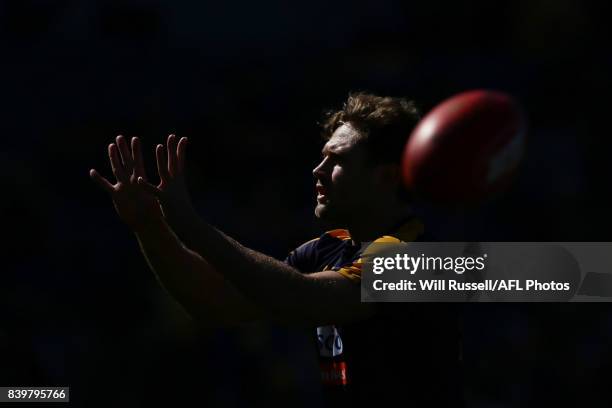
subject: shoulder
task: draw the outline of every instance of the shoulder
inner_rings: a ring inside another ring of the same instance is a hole
[[[325,232],[320,238],[328,239],[332,239],[342,241],[351,239],[351,237],[348,230],[344,229],[336,229]]]
[[[319,265],[319,260],[326,257],[329,252],[334,250],[346,240],[351,239],[347,230],[341,229],[336,229],[324,233],[318,237],[310,240],[302,244],[292,251],[289,254],[285,261],[290,265],[293,266],[303,272],[311,272],[316,270]]]
[[[424,234],[424,226],[421,220],[417,218],[412,218],[404,223],[389,236],[395,238],[397,241],[406,242],[413,242],[419,240],[421,240]],[[390,237],[388,236],[385,236],[380,238]]]
[[[412,242],[421,242],[429,240],[425,233],[424,226],[421,220],[417,218],[412,218],[406,221],[393,231],[387,235],[384,235],[376,239],[364,247],[362,254],[363,257],[369,259],[376,256],[380,256],[384,253],[392,252],[398,249],[394,246],[397,244],[404,244]]]
[[[306,251],[315,250],[323,250],[328,247],[332,246],[336,246],[344,241],[352,239],[351,238],[348,231],[344,229],[337,229],[325,232],[318,237],[310,240],[297,247],[294,251],[302,252]]]

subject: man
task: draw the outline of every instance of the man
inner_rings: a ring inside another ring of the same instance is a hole
[[[90,176],[110,194],[119,215],[135,233],[147,261],[164,287],[195,317],[204,316],[221,324],[235,324],[263,318],[285,324],[306,324],[315,326],[321,359],[322,378],[332,404],[402,401],[419,404],[432,403],[457,404],[460,385],[456,382],[458,353],[457,323],[453,313],[436,305],[361,303],[360,298],[361,254],[369,242],[384,240],[412,241],[422,236],[423,228],[410,211],[409,193],[402,190],[399,165],[402,147],[419,117],[415,106],[407,100],[360,93],[351,95],[342,109],[329,115],[324,125],[325,144],[321,163],[313,170],[317,191],[316,215],[331,230],[296,249],[282,262],[245,247],[201,219],[191,205],[183,177],[187,139],[169,135],[166,147],[158,144],[156,154],[160,183],[156,187],[146,181],[139,140],[133,137],[130,148],[122,135],[108,149],[111,165],[117,181],[114,185],[93,170]]]

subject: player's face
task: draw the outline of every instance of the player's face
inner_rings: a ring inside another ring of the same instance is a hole
[[[371,167],[366,164],[367,154],[365,147],[359,141],[359,132],[348,124],[344,124],[335,131],[322,150],[322,162],[312,171],[316,180],[317,202],[315,213],[318,218],[341,224],[349,222],[357,217],[363,217],[368,207],[368,203],[373,193],[372,189],[375,185],[375,177]]]

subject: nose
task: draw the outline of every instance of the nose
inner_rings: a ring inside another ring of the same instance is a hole
[[[323,178],[325,174],[324,169],[324,164],[326,160],[324,159],[313,169],[312,173],[315,178],[319,179]]]

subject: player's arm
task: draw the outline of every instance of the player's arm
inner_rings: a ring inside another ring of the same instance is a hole
[[[278,322],[289,324],[312,324],[319,325],[331,323],[339,324],[366,318],[373,313],[373,304],[361,302],[360,285],[334,271],[323,271],[310,274],[303,274],[287,264],[244,246],[216,229],[204,221],[200,219],[193,222],[191,235],[198,238],[192,242],[192,249],[200,254],[219,271],[248,299],[258,306],[272,319]]]
[[[136,236],[145,259],[161,284],[184,308],[190,315],[205,322],[217,325],[232,325],[254,320],[261,317],[259,310],[250,302],[245,299],[231,284],[197,253],[185,247],[163,219],[155,220],[142,229],[136,232]]]
[[[200,255],[250,301],[261,309],[264,314],[276,321],[292,324],[310,323],[319,324],[334,322],[339,323],[363,318],[372,314],[371,305],[360,302],[360,286],[334,271],[326,271],[305,275],[292,267],[273,258],[248,248],[213,227],[201,218],[191,206],[182,174],[185,160],[186,139],[181,139],[177,144],[176,137],[169,136],[166,155],[161,144],[157,148],[158,169],[161,181],[160,186],[172,185],[177,187],[169,190],[154,186],[141,179],[140,184],[159,198],[164,212],[172,227],[186,246]]]
[[[223,276],[215,271],[201,256],[185,247],[165,221],[157,200],[137,184],[138,177],[145,177],[139,140],[133,137],[131,151],[125,139],[119,135],[115,144],[111,144],[108,151],[112,169],[117,181],[114,185],[93,170],[89,174],[102,188],[110,194],[117,212],[123,221],[129,226],[136,236],[143,254],[157,278],[166,290],[194,317],[210,323],[232,324],[251,320],[259,316],[257,309],[244,298]]]

